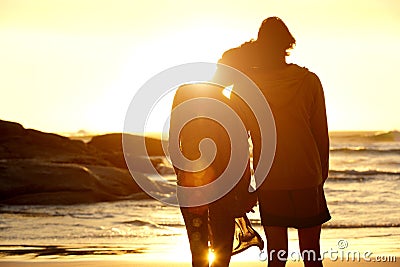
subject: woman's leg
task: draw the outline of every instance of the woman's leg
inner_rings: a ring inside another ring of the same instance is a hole
[[[213,239],[212,242],[215,258],[211,265],[213,267],[225,267],[229,266],[230,261],[232,253],[235,227],[235,221],[234,217],[226,213],[227,207],[222,208],[217,205],[212,205],[209,212],[210,220],[210,225]]]
[[[287,229],[286,227],[268,226],[264,226],[264,230],[266,235],[267,242],[268,262],[268,267],[281,267],[285,266],[288,255],[288,240]]]
[[[307,267],[319,267],[323,266],[322,261],[320,254],[320,242],[319,244],[320,239],[321,225],[307,228],[302,228],[298,229],[299,244],[302,257],[303,257],[304,265]]]
[[[192,258],[192,267],[209,267],[208,256],[208,210],[206,209],[200,213],[201,212],[191,212],[191,208],[181,208],[181,212],[183,216],[186,228],[189,241]]]

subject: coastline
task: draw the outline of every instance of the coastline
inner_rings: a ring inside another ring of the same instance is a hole
[[[24,129],[20,124],[3,121],[0,125],[4,132],[2,144],[5,149],[1,150],[2,202],[0,206],[0,266],[128,266],[190,266],[190,254],[185,229],[178,209],[161,204],[145,196],[128,173],[121,148],[121,134],[99,136],[88,143],[38,131]],[[399,131],[377,134],[346,134],[335,136],[331,144],[331,165],[330,178],[326,184],[327,200],[334,219],[323,227],[321,238],[321,250],[324,254],[326,266],[363,266],[368,263],[372,266],[399,266],[400,248],[400,234],[398,180],[400,176],[398,165],[400,158]],[[260,251],[254,247],[233,257],[231,266],[265,266],[266,262],[260,261]],[[150,162],[166,180],[172,169],[161,158],[160,141],[151,140],[152,158],[159,157]],[[165,185],[148,175],[144,169],[134,177],[147,178],[154,191],[168,198],[174,190],[173,185]],[[331,258],[343,252],[366,253],[372,258],[369,262],[339,261]],[[289,252],[298,253],[297,232],[289,229]],[[378,263],[372,260],[382,256],[397,260],[393,263],[384,262]],[[258,221],[258,214],[253,214],[256,230],[264,237],[262,228]],[[140,167],[143,160],[142,156],[133,158]],[[296,259],[287,266],[303,266]],[[140,137],[132,136],[130,140],[134,143],[141,141]]]

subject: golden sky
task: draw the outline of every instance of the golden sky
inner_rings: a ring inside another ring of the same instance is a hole
[[[198,61],[216,62],[224,51],[255,37],[263,19],[270,16],[278,16],[286,23],[298,42],[288,60],[308,68],[319,75],[325,90],[330,130],[387,130],[400,129],[400,82],[399,78],[400,46],[400,1],[395,0],[363,1],[356,0],[316,1],[251,1],[225,1],[205,0],[201,1],[155,0],[144,1],[112,0],[42,0],[38,1],[0,0],[0,119],[20,122],[26,127],[51,132],[73,132],[82,129],[99,132],[122,131],[126,110],[132,98],[143,83],[162,70],[180,64]],[[167,114],[170,107],[166,104],[159,113]]]

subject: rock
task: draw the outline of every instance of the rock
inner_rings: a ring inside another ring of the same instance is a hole
[[[112,134],[109,134],[93,137],[91,141],[87,144],[91,147],[93,147],[98,151],[100,151],[100,156],[105,160],[111,163],[118,168],[123,168],[127,169],[126,159],[137,163],[136,166],[135,171],[139,171],[147,173],[152,173],[151,165],[146,167],[145,160],[146,162],[150,158],[154,167],[161,170],[161,166],[159,164],[164,164],[161,174],[173,172],[172,166],[168,166],[164,161],[165,155],[162,142],[165,142],[158,139],[153,138],[127,134],[116,133]],[[124,138],[124,142],[125,156],[122,147],[122,138]],[[164,147],[168,146],[164,143]]]
[[[122,134],[112,134],[95,137],[87,144],[79,140],[73,140],[56,134],[40,132],[36,130],[28,129],[17,123],[0,120],[0,203],[15,204],[72,204],[126,199],[149,198],[136,183],[137,179],[146,184],[146,189],[161,195],[174,193],[174,189],[171,185],[155,181],[141,173],[135,173],[135,180],[127,170],[122,150]],[[137,162],[138,166],[145,162],[149,162],[149,158],[139,153],[140,144],[144,144],[143,137],[130,135],[126,135],[130,149],[129,159]],[[163,155],[160,139],[146,138],[146,143],[151,155],[158,156]],[[157,160],[153,166],[157,166],[163,161]],[[161,171],[167,172],[169,168],[164,166]],[[146,172],[146,168],[136,170]]]
[[[96,150],[79,140],[70,140],[69,138],[50,133],[45,133],[35,130],[25,129],[19,124],[0,120],[0,159],[41,159],[53,162],[76,163],[111,166],[112,164],[101,158]]]
[[[48,163],[32,160],[2,160],[0,163],[0,203],[11,204],[72,204],[87,203],[105,201],[113,201],[125,199],[149,198],[136,183],[127,170],[112,167],[58,163]],[[171,194],[174,190],[173,186],[165,186],[165,183],[158,183],[137,172],[137,178],[145,181],[147,190],[161,194]]]
[[[0,136],[0,140],[5,139],[11,136],[11,137],[24,135],[25,133],[23,126],[20,124],[13,122],[6,121],[0,120],[0,131],[1,135]]]
[[[136,156],[165,156],[162,145],[162,140],[158,139],[136,135],[116,133],[111,134],[107,134],[98,136],[94,136],[88,145],[93,147],[104,152],[122,152],[122,137],[124,137],[125,148],[129,147]],[[142,149],[145,142],[146,146],[146,152]]]

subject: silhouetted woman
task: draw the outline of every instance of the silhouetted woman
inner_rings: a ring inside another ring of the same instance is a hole
[[[329,213],[324,195],[323,186],[328,174],[329,142],[323,89],[317,75],[298,65],[286,63],[287,51],[295,46],[295,40],[282,20],[276,17],[270,17],[263,21],[259,31],[257,40],[248,42],[237,48],[232,49],[225,52],[220,62],[240,70],[249,76],[258,86],[267,100],[273,113],[276,125],[277,141],[276,152],[273,164],[268,175],[258,191],[261,221],[267,236],[268,266],[284,266],[288,255],[288,243],[287,228],[292,227],[298,229],[300,251],[305,253],[303,259],[306,266],[322,266],[319,241],[320,237],[321,225],[330,219]],[[254,145],[254,163],[257,167],[260,152],[260,138],[256,132],[251,133]]]
[[[170,124],[170,143],[174,137],[178,137],[179,143],[179,152],[184,157],[193,162],[187,162],[188,166],[179,166],[177,159],[171,156],[177,178],[177,185],[187,187],[197,187],[206,185],[220,178],[226,169],[231,159],[231,144],[229,134],[223,125],[210,115],[205,117],[206,111],[210,109],[209,103],[215,101],[223,103],[238,112],[223,93],[224,87],[203,83],[187,84],[180,86],[175,95],[173,103]],[[215,257],[210,266],[215,267],[228,267],[232,253],[237,253],[254,244],[262,248],[263,244],[261,238],[243,217],[255,204],[255,199],[244,197],[242,203],[244,208],[237,211],[238,197],[246,195],[250,182],[250,161],[243,174],[238,172],[240,180],[230,191],[216,200],[202,205],[180,205],[184,203],[207,199],[207,194],[213,194],[213,191],[219,192],[221,188],[211,187],[205,192],[195,191],[188,193],[177,190],[178,200],[185,224],[191,250],[193,267],[209,267],[209,240],[211,242]],[[211,139],[215,145],[215,157],[206,168],[200,166],[207,161],[199,147],[201,142],[206,139]],[[229,123],[231,114],[223,110],[218,110],[219,114]],[[181,125],[181,120],[188,114],[196,114],[186,123]],[[239,231],[246,231],[246,240],[241,240],[243,237],[237,236]],[[249,150],[246,146],[241,153],[246,154],[248,159]],[[239,242],[240,246],[233,247],[234,239]],[[207,99],[207,103],[195,101],[200,99]],[[236,222],[234,218],[240,218],[240,225]],[[186,106],[186,110],[180,109],[181,105]],[[236,177],[227,177],[234,182]],[[247,143],[247,136],[241,141]]]

